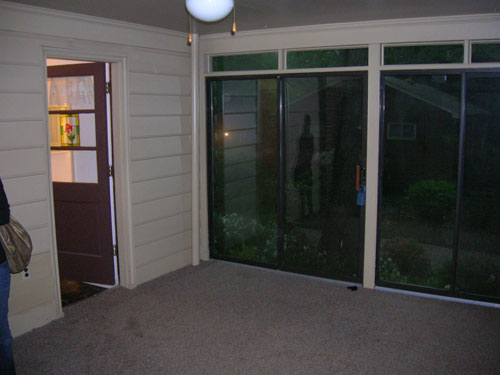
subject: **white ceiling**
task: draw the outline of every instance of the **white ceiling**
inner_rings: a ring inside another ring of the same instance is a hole
[[[422,17],[493,13],[498,13],[500,9],[500,0],[235,0],[238,30],[250,30],[347,22]],[[14,2],[94,16],[187,32],[189,23],[184,0],[9,0]],[[231,31],[231,16],[214,24],[199,23],[198,30],[200,34],[211,34]]]

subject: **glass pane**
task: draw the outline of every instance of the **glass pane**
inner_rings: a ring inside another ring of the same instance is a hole
[[[361,219],[362,207],[357,206],[356,177],[357,165],[364,165],[362,145],[365,107],[365,92],[366,82],[362,76],[324,77],[290,78],[285,80],[286,110],[286,212],[285,247],[283,263],[288,267],[300,271],[330,277],[348,279],[359,279],[361,259]]]
[[[52,181],[55,182],[98,183],[97,172],[97,166],[96,151],[66,151],[52,150],[51,155]]]
[[[351,66],[368,66],[368,48],[359,48],[357,49],[343,49],[321,50],[299,51],[287,51],[287,69],[302,68],[342,67]]]
[[[271,264],[277,261],[278,184],[279,166],[277,92],[278,88],[276,79],[263,79],[259,80],[212,81],[213,170],[214,202],[214,249],[215,255]]]
[[[383,140],[383,166],[379,261],[378,276],[380,280],[449,290],[451,286],[452,261],[455,215],[460,119],[461,87],[461,76],[441,74],[415,74],[411,75],[389,75],[384,77],[385,91],[385,136]]]
[[[88,114],[81,113],[79,116],[79,126],[80,142],[80,146],[85,147],[96,147],[96,141],[95,118],[95,114],[92,113]]]
[[[460,222],[457,279],[457,289],[464,292],[500,298],[500,112],[500,74],[496,74],[470,75],[467,80],[466,125],[466,133],[464,153],[464,176]]]
[[[463,63],[464,49],[462,44],[458,44],[454,45],[430,45],[408,46],[388,46],[384,47],[384,65],[405,64],[416,64]]]
[[[278,69],[278,52],[268,52],[270,53],[247,54],[235,55],[215,56],[211,57],[212,67],[212,72],[225,71],[259,70]]]
[[[49,124],[50,142],[50,146],[53,147],[61,147],[62,142],[61,141],[60,120],[60,115],[58,114],[50,114],[49,117]]]
[[[75,134],[73,140],[72,146],[92,147],[96,147],[95,116],[95,114],[91,113],[90,114],[82,113],[83,114],[68,115],[50,114],[49,117],[50,143],[51,147],[55,147],[70,146],[68,134]],[[71,128],[65,126],[67,122]]]
[[[82,76],[80,77],[61,77],[49,78],[47,79],[48,91],[48,100],[49,110],[87,110],[94,109],[94,87],[93,76]]]
[[[500,43],[473,43],[472,46],[472,63],[491,62],[500,62]]]

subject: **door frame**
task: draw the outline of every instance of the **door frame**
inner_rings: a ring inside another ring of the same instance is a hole
[[[111,80],[113,84],[113,94],[111,98],[111,117],[113,121],[113,130],[111,135],[114,176],[115,227],[117,242],[119,246],[118,267],[118,284],[127,288],[132,288],[136,287],[135,262],[133,254],[132,220],[130,203],[131,199],[129,167],[128,107],[127,94],[128,90],[127,71],[127,61],[125,56],[95,54],[91,50],[87,51],[78,49],[43,48],[43,73],[44,83],[43,91],[45,103],[47,103],[47,58],[102,62],[110,63],[111,69]],[[58,302],[57,307],[57,316],[63,316],[59,277],[59,271],[55,222],[54,197],[51,174],[49,120],[48,111],[45,111],[46,149],[48,172],[46,184],[49,193],[51,232],[54,248],[51,254],[55,277],[55,295]]]
[[[286,154],[285,150],[286,144],[286,127],[284,95],[284,80],[289,78],[352,76],[363,77],[365,84],[363,91],[363,102],[364,106],[363,113],[365,127],[362,132],[362,153],[364,161],[365,174],[368,168],[367,144],[368,140],[368,111],[369,79],[367,70],[352,70],[337,72],[317,72],[277,74],[221,75],[204,78],[205,88],[206,110],[205,116],[206,122],[207,187],[208,219],[208,239],[209,257],[244,264],[302,274],[318,277],[332,278],[329,276],[293,269],[280,264],[280,254],[284,247],[284,216],[285,194],[284,190]],[[211,83],[215,81],[248,80],[254,79],[276,79],[277,83],[278,134],[279,146],[278,144],[279,164],[280,169],[277,195],[278,203],[278,238],[277,242],[278,264],[270,264],[257,261],[247,260],[224,256],[214,255],[214,226],[213,222],[214,206],[213,135],[213,125],[211,119],[213,112],[213,107],[211,103]],[[346,279],[332,279],[339,282],[362,285],[364,278],[365,264],[366,218],[366,204],[362,209],[360,220],[359,268],[359,274],[356,280]]]

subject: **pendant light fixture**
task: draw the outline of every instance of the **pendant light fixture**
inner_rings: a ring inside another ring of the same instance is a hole
[[[231,33],[233,35],[237,32],[235,6],[234,0],[186,0],[185,4],[189,14],[189,26],[188,45],[191,45],[193,40],[192,29],[192,17],[205,22],[216,22],[226,17],[233,10],[233,19]]]
[[[199,20],[207,22],[213,22],[218,21],[226,17],[230,13],[234,6],[234,0],[186,0],[186,7],[190,14]]]

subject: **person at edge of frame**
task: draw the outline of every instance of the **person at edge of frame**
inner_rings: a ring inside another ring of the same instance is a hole
[[[8,319],[8,302],[10,290],[10,271],[2,244],[0,242],[0,375],[15,375],[15,370],[12,346],[12,337],[9,326]],[[10,221],[10,210],[8,202],[1,179],[0,180],[0,225],[8,224]]]

